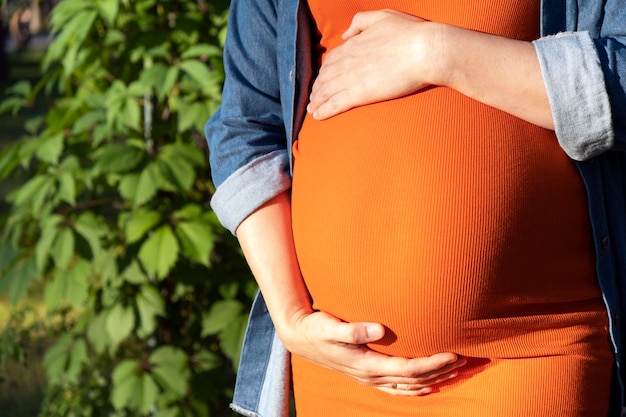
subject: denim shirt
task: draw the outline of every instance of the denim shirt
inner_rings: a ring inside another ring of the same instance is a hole
[[[622,311],[626,311],[626,80],[626,0],[541,0],[541,38],[534,42],[552,111],[556,135],[562,148],[575,162],[586,188],[595,249],[597,277],[608,313],[610,334],[615,357],[610,416],[619,416],[623,402],[622,375]],[[232,0],[224,59],[226,75],[222,105],[206,125],[205,131],[210,150],[210,162],[216,190],[211,205],[223,224],[234,233],[241,221],[268,200],[290,188],[291,145],[301,127],[313,74],[313,31],[306,3],[298,0]],[[250,416],[283,417],[289,414],[290,356],[277,337],[263,299],[259,293],[253,305],[244,342],[232,407],[239,413]]]

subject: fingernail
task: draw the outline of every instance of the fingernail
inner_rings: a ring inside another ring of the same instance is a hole
[[[379,326],[373,325],[368,325],[366,328],[368,338],[374,338],[378,339],[382,337],[383,335]]]

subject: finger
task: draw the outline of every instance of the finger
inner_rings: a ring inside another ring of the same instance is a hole
[[[365,322],[354,322],[352,323],[344,322],[334,316],[320,311],[311,316],[316,322],[312,323],[316,328],[316,334],[323,334],[325,339],[330,342],[354,345],[362,345],[379,340],[384,336],[385,331],[383,326],[379,323]],[[370,351],[366,348],[363,348],[364,351]]]
[[[375,387],[381,391],[392,395],[401,396],[419,396],[426,395],[432,392],[432,388],[421,388],[415,389],[410,386],[406,386],[399,384],[393,384],[388,386]]]
[[[327,98],[316,98],[315,103],[319,102],[320,104],[316,106],[314,105],[311,106],[311,113],[316,120],[324,120],[349,110],[360,105],[370,104],[371,100],[365,101],[357,91],[353,88],[349,89],[344,89],[339,91]]]
[[[416,389],[423,388],[439,384],[445,381],[456,378],[459,374],[457,369],[430,377],[407,378],[405,377],[385,377],[371,378],[368,382],[372,385],[385,385],[396,384],[404,386],[410,386]]]
[[[399,382],[414,384],[427,385],[439,378],[444,377],[454,371],[459,367],[464,365],[465,360],[452,353],[442,353],[427,357],[410,359],[406,358],[389,356],[370,350],[363,350],[355,361],[355,368],[363,371],[361,377],[370,383]]]
[[[349,27],[342,35],[342,39],[346,40],[350,38],[359,34],[375,23],[387,16],[387,10],[377,10],[375,11],[371,11],[359,12],[355,14]]]

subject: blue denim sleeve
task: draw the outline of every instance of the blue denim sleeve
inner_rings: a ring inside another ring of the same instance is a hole
[[[599,59],[592,40],[587,32],[578,32],[574,33],[564,33],[539,39],[534,43],[538,56],[551,107],[557,137],[564,151],[574,160],[585,160],[611,148],[614,141],[610,104]]]
[[[582,30],[544,37],[534,42],[548,94],[554,120],[556,134],[563,149],[572,158],[579,161],[586,160],[611,149],[620,150],[626,149],[626,68],[626,28],[623,23],[626,19],[626,6],[623,0],[615,0],[604,3],[604,15],[599,33]],[[584,30],[585,25],[579,22]]]
[[[276,53],[277,11],[273,0],[232,0],[231,5],[227,37],[224,52],[224,64],[226,76],[221,107],[206,124],[205,132],[210,152],[210,164],[214,183],[217,188],[211,204],[222,224],[234,233],[240,222],[263,203],[290,187],[289,166],[286,135],[282,115]]]

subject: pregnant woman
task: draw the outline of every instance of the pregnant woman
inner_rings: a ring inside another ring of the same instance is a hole
[[[576,31],[554,16],[570,16],[571,8],[536,0],[481,1],[389,0],[249,2],[233,1],[225,61],[227,72],[223,106],[207,125],[214,179],[218,188],[211,204],[226,226],[237,234],[264,297],[255,304],[246,338],[234,408],[248,415],[283,416],[291,373],[297,417],[340,416],[467,416],[599,417],[619,415],[619,327],[614,315],[620,311],[619,274],[606,272],[605,260],[623,265],[624,228],[622,154],[612,148],[625,139],[614,125],[625,122],[615,105],[624,87],[606,77],[607,65],[615,72],[624,71],[623,47],[612,49],[618,7],[610,2],[590,2],[604,17],[577,16]],[[540,37],[549,30],[573,30],[555,37]],[[290,361],[280,354],[283,344],[292,353]],[[602,228],[610,227],[610,243]],[[275,339],[268,311],[280,341]],[[612,64],[601,61],[609,53]]]

